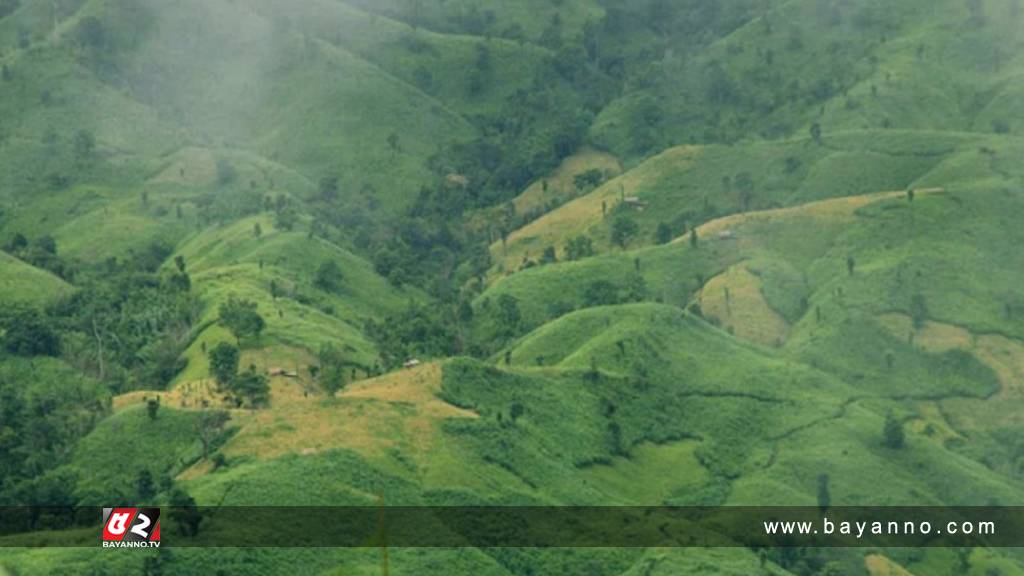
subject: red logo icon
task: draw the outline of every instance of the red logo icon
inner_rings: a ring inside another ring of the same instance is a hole
[[[159,547],[160,537],[160,508],[117,507],[103,509],[103,522],[102,545],[106,547]]]

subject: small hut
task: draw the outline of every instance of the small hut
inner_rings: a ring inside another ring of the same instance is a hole
[[[639,211],[643,211],[649,204],[636,196],[628,196],[623,198],[623,202],[627,207],[635,209]]]

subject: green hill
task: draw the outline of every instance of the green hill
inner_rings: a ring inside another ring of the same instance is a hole
[[[1019,178],[1019,172],[998,160],[1014,156],[1021,145],[1016,138],[953,132],[870,131],[831,133],[818,145],[809,138],[732,145],[684,146],[669,149],[582,196],[572,199],[491,245],[496,274],[507,274],[538,263],[546,248],[554,248],[557,259],[569,258],[568,241],[580,236],[589,238],[595,253],[651,245],[686,234],[690,228],[727,214],[797,205],[827,198],[918,188],[965,186],[1007,186]],[[617,222],[623,220],[637,224],[618,240],[615,235]],[[625,198],[635,198],[639,204],[626,203]]]
[[[997,132],[1013,129],[1011,95],[1019,91],[1020,62],[1016,32],[1020,15],[1012,2],[905,2],[896,7],[873,2],[852,3],[808,1],[776,3],[693,59],[685,53],[662,61],[650,89],[634,91],[606,109],[594,124],[593,139],[626,158],[671,144],[725,138],[733,142],[749,134],[772,139],[806,131],[817,122],[825,134],[841,130],[879,128]]]
[[[1021,10],[1017,0],[858,1],[466,0],[0,0],[0,504],[58,506],[33,518],[26,532],[0,536],[0,574],[219,573],[590,575],[760,574],[789,575],[1024,574],[1024,556],[1014,549],[481,548],[181,549],[115,557],[90,548],[35,548],[34,543],[96,540],[94,527],[77,525],[62,511],[72,506],[193,501],[202,506],[702,505],[895,506],[1012,505],[1023,498],[1024,308],[1021,216],[1024,212]],[[210,516],[201,526],[209,535],[235,529]]]
[[[72,289],[65,281],[47,272],[34,267],[6,254],[0,254],[0,300],[9,303],[27,303],[39,305],[45,304],[69,293]]]

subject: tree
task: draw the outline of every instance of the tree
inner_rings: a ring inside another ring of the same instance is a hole
[[[616,286],[610,282],[605,280],[598,280],[590,283],[584,288],[583,297],[585,305],[590,307],[616,304],[619,300],[618,290]]]
[[[669,243],[672,239],[672,229],[666,222],[660,222],[655,233],[655,239],[656,243],[661,245]]]
[[[6,251],[13,253],[17,253],[26,248],[29,243],[27,238],[24,234],[20,233],[15,233],[5,248]]]
[[[157,416],[160,406],[160,398],[158,395],[157,397],[148,399],[146,403],[147,414],[150,420],[155,420]]]
[[[917,293],[912,296],[910,306],[910,315],[915,329],[919,329],[923,327],[928,317],[928,308],[926,300],[923,294]]]
[[[213,411],[205,411],[201,412],[195,421],[194,428],[202,447],[202,456],[205,457],[210,453],[224,435],[226,425],[230,420],[230,414],[222,410],[217,410]]]
[[[40,311],[33,308],[12,306],[9,310],[0,311],[0,325],[3,329],[2,342],[5,349],[10,353],[21,356],[58,356],[61,348],[59,336],[45,315]]]
[[[74,140],[74,147],[75,155],[79,162],[86,162],[91,159],[96,145],[95,138],[92,133],[84,129],[77,131]]]
[[[634,302],[643,302],[647,297],[647,293],[648,291],[646,282],[642,274],[638,271],[632,275],[626,286],[626,293],[625,297],[627,301]]]
[[[332,396],[344,387],[344,368],[346,364],[341,348],[331,343],[326,343],[321,346],[318,356],[320,364],[319,373],[319,381],[321,386],[328,396]]]
[[[217,183],[221,186],[225,186],[235,181],[237,177],[237,172],[233,165],[225,158],[219,158],[216,163],[216,167]]]
[[[341,287],[341,283],[343,279],[343,274],[340,267],[334,259],[322,262],[319,266],[315,274],[314,285],[318,288],[327,292],[335,292]]]
[[[212,470],[215,471],[228,466],[228,462],[225,455],[221,452],[217,452],[212,456],[211,461]]]
[[[540,264],[548,264],[557,262],[557,257],[554,246],[547,246],[543,252],[540,260]]]
[[[169,515],[171,519],[177,526],[178,531],[182,536],[189,537],[195,537],[198,533],[203,517],[196,507],[196,501],[183,489],[176,486],[170,492],[168,498],[168,503],[171,508]]]
[[[542,32],[538,40],[538,43],[550,49],[555,50],[561,47],[563,41],[562,36],[563,25],[561,17],[559,13],[555,12],[546,28]]]
[[[571,261],[579,260],[588,257],[592,256],[594,252],[592,240],[588,236],[580,235],[569,240],[565,248],[566,258]]]
[[[136,481],[136,492],[139,499],[140,503],[151,503],[156,493],[156,489],[151,472],[147,469],[143,469],[137,474]]]
[[[213,375],[219,387],[224,388],[228,387],[235,377],[237,373],[239,364],[239,349],[227,342],[220,342],[208,352],[208,356],[211,374]]]
[[[594,168],[575,175],[573,179],[575,188],[581,192],[594,188],[601,184],[603,177],[602,172],[598,169]]]
[[[624,214],[620,214],[613,220],[611,237],[613,242],[623,248],[625,248],[631,238],[637,234],[639,227],[633,219]]]
[[[276,210],[274,225],[276,229],[284,231],[289,231],[293,230],[298,221],[298,213],[294,207],[289,203]]]
[[[831,501],[829,485],[829,475],[823,473],[818,476],[818,487],[817,500],[818,506],[823,512],[831,506]]]
[[[735,184],[739,193],[739,203],[742,211],[747,211],[753,198],[753,192],[755,185],[750,172],[745,171],[736,175],[735,180]]]
[[[253,231],[254,237],[259,238],[261,237],[262,233],[262,228],[260,223],[256,222],[253,227]]]
[[[813,122],[809,130],[810,135],[815,143],[820,144],[821,142],[822,130],[820,124],[817,122]]]
[[[258,313],[256,302],[236,298],[233,296],[219,306],[219,323],[227,328],[235,337],[238,345],[243,337],[254,336],[258,339],[265,326],[265,319]]]
[[[886,416],[883,431],[883,443],[886,447],[894,449],[899,449],[903,447],[905,443],[905,434],[902,422],[895,418],[890,411]]]
[[[513,402],[510,407],[509,415],[513,423],[514,423],[521,417],[525,414],[526,410],[522,404],[518,402]]]
[[[515,297],[508,294],[502,294],[498,297],[497,304],[497,318],[506,333],[510,335],[515,333],[518,329],[521,321],[521,313],[518,305],[518,301]]]
[[[270,390],[266,376],[258,372],[255,365],[250,365],[248,369],[237,375],[231,386],[231,390],[235,397],[236,405],[241,406],[244,401],[248,401],[249,406],[254,408],[266,405],[269,400],[269,394]]]
[[[106,31],[102,22],[94,16],[87,16],[81,20],[75,30],[75,38],[79,45],[85,48],[96,50],[100,50],[106,46]]]
[[[339,180],[337,176],[323,177],[319,183],[319,194],[321,199],[326,202],[331,202],[337,199],[339,192]]]

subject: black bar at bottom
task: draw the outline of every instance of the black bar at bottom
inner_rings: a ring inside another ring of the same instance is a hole
[[[161,509],[161,546],[214,547],[766,547],[818,546],[823,547],[1024,547],[1024,507],[837,507],[826,509],[808,507],[385,507],[210,507]],[[64,508],[0,507],[0,547],[99,546],[102,527],[102,508]]]

